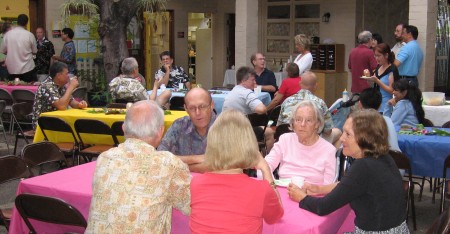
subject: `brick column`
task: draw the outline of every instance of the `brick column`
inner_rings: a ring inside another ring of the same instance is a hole
[[[236,17],[235,40],[235,59],[236,63],[235,65],[236,69],[242,66],[251,66],[250,61],[250,55],[258,50],[258,27],[259,23],[258,18],[258,0],[236,0]]]

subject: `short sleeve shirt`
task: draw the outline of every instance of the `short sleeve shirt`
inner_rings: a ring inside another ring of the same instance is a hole
[[[75,74],[77,73],[76,62],[76,50],[75,45],[73,41],[70,41],[65,43],[61,52],[60,57],[64,59],[68,66],[68,70],[70,74]]]
[[[405,76],[416,76],[418,75],[423,58],[423,53],[419,45],[416,40],[414,40],[407,43],[402,47],[397,55],[397,58],[401,63],[398,69],[400,75]]]
[[[167,88],[178,88],[180,83],[186,84],[184,83],[190,82],[189,76],[186,73],[182,67],[176,66],[174,65],[171,70],[168,83]],[[160,79],[164,76],[165,72],[165,70],[163,73],[162,69],[160,69],[155,73],[155,77],[156,79]]]
[[[239,111],[247,115],[247,114],[251,114],[255,112],[256,107],[262,103],[262,101],[258,99],[257,95],[251,90],[246,88],[241,85],[236,85],[229,93],[226,97],[223,105],[222,112],[228,109],[234,109]]]
[[[113,79],[109,84],[109,90],[114,101],[118,99],[126,100],[131,102],[135,102],[148,99],[148,94],[146,90],[142,85],[141,82],[133,78],[120,76]]]
[[[206,142],[207,136],[200,136],[197,132],[189,116],[185,116],[176,120],[171,126],[166,133],[163,138],[158,148],[159,151],[168,151],[174,154],[179,156],[188,155],[200,155],[205,153],[206,147]],[[217,116],[213,113],[209,124],[208,129],[214,122]]]
[[[37,41],[37,51],[35,61],[37,74],[47,74],[49,73],[50,61],[52,57],[55,53],[54,47],[51,41],[50,41],[46,38],[45,38],[41,41]]]
[[[255,77],[257,85],[270,85],[274,86],[277,91],[278,87],[276,81],[275,74],[271,71],[265,68],[264,68],[263,72],[258,76],[257,74]],[[274,93],[276,92],[269,92],[270,95],[273,100]]]
[[[38,119],[41,113],[58,110],[53,105],[53,103],[57,101],[65,94],[66,90],[65,86],[59,87],[53,80],[50,76],[42,82],[38,89],[36,93],[34,102],[33,107],[33,125],[36,126]]]

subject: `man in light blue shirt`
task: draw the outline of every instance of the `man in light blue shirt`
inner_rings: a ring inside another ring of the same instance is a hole
[[[423,53],[418,43],[417,44],[418,30],[416,26],[410,25],[404,25],[402,36],[403,40],[406,44],[400,50],[395,59],[394,64],[398,67],[399,73],[401,78],[406,78],[412,82],[418,87],[418,81],[417,76],[420,70],[420,67],[422,63],[423,57]]]

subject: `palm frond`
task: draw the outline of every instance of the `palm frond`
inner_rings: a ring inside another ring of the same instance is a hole
[[[69,19],[72,14],[76,14],[88,16],[89,20],[89,24],[94,24],[98,23],[99,19],[99,10],[98,5],[94,4],[92,0],[68,0],[61,4],[61,16],[64,25],[68,25]]]

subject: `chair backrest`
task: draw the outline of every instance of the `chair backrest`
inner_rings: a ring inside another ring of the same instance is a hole
[[[431,120],[425,118],[423,123],[424,127],[433,127],[434,125]]]
[[[184,97],[174,96],[170,99],[170,110],[185,110],[184,107]]]
[[[442,128],[450,128],[450,121],[448,121],[442,125]]]
[[[23,102],[27,102],[34,103],[35,95],[35,93],[29,90],[17,89],[13,90],[12,90],[11,94],[16,103]]]
[[[6,90],[2,88],[0,88],[0,100],[5,100],[6,104],[9,106],[13,104],[15,102],[11,94]]]
[[[12,113],[17,122],[29,122],[31,123],[32,118],[31,114],[33,113],[33,103],[27,102],[22,102],[18,103],[14,103],[12,106]]]
[[[273,122],[272,126],[276,126],[280,113],[281,109],[281,105],[277,105],[279,106],[274,107],[270,112],[268,116],[269,120],[272,120]]]
[[[76,99],[82,100],[86,100],[87,88],[85,87],[79,87],[75,89],[72,94],[72,97]]]
[[[389,153],[394,160],[396,164],[399,169],[403,169],[406,170],[411,171],[410,161],[409,160],[402,152],[398,151],[390,150]]]
[[[6,107],[6,105],[7,105],[5,100],[0,100],[0,117],[1,117],[4,111]],[[1,118],[0,119],[1,121]]]
[[[254,127],[258,126],[262,126],[266,127],[268,124],[269,119],[267,114],[263,114],[251,113],[253,114],[248,114],[247,117],[250,121],[251,125]]]
[[[46,141],[42,141],[44,142],[39,142],[26,145],[22,150],[21,157],[28,165],[32,170],[38,168],[39,172],[33,174],[42,174],[47,173],[61,169],[67,167],[66,160],[63,152],[59,148],[56,144]],[[56,163],[60,166],[57,168],[52,168],[52,170],[43,170],[43,165],[54,164]]]
[[[24,178],[27,178],[31,176],[31,173],[27,165],[24,160],[19,157],[12,155],[9,155],[5,156],[1,156],[0,159],[0,183],[3,183],[12,180]]]
[[[123,121],[117,121],[113,123],[111,127],[112,134],[116,141],[119,142],[118,138],[116,137],[120,136],[124,136],[123,127],[122,129]]]
[[[290,128],[290,124],[282,124],[278,126],[277,127],[274,134],[274,138],[277,143],[279,139],[279,138],[282,134],[292,132],[292,130]]]
[[[76,145],[77,143],[78,145],[78,141],[76,137],[74,132],[71,127],[67,122],[62,119],[55,117],[44,116],[40,116],[38,119],[38,124],[40,128],[45,140],[49,142],[49,140],[45,132],[45,130],[56,131],[62,132],[66,132],[71,134]]]
[[[117,141],[113,136],[113,134],[111,129],[108,125],[103,122],[99,120],[91,119],[79,119],[75,121],[74,125],[76,132],[81,144],[83,144],[82,138],[81,135],[83,133],[91,134],[110,135],[113,140],[115,145],[119,144],[118,143]]]
[[[106,105],[106,108],[110,108],[121,109],[126,109],[126,105],[128,104],[125,103],[110,103]]]
[[[434,223],[432,225],[426,232],[426,234],[448,234],[450,231],[450,208],[444,212],[437,218],[436,218]]]
[[[38,195],[32,194],[20,194],[16,197],[15,204],[17,209],[21,216],[25,222],[31,233],[36,233],[35,229],[30,223],[29,219],[32,219],[44,222],[58,224],[76,226],[87,228],[87,224],[86,220],[78,209],[77,209],[63,200],[61,199]]]

